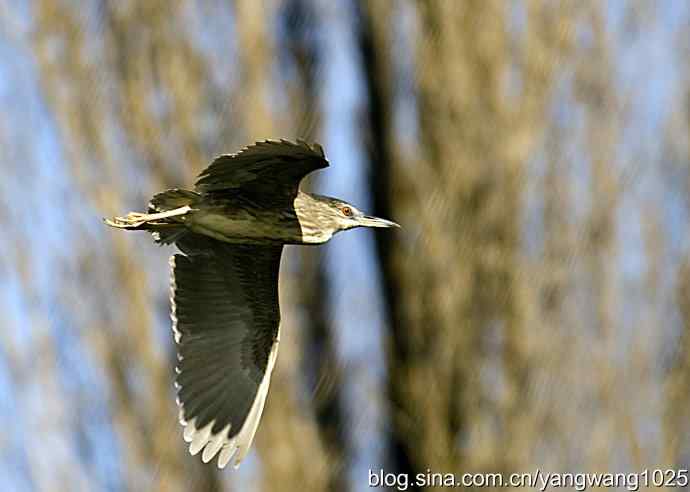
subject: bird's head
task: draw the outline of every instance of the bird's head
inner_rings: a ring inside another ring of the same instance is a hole
[[[381,228],[400,227],[397,223],[384,219],[367,215],[351,204],[339,199],[319,195],[309,194],[309,199],[299,214],[303,232],[307,236],[317,236],[318,240],[313,242],[324,242],[337,232],[358,227],[372,227]]]
[[[344,201],[336,199],[330,199],[330,205],[334,219],[338,226],[338,230],[346,230],[358,227],[386,228],[395,227],[401,227],[396,223],[385,219],[367,215],[352,205]]]

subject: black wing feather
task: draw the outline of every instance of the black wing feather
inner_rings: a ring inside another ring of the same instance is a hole
[[[212,433],[217,434],[230,424],[230,429],[226,438],[230,439],[240,431],[251,409],[267,367],[271,349],[278,336],[280,318],[278,300],[278,273],[282,246],[251,246],[226,244],[195,234],[189,234],[178,245],[186,255],[178,254],[173,256],[173,316],[178,352],[178,398],[184,422],[193,421],[198,430],[213,422]]]
[[[295,143],[284,140],[277,141],[267,140],[247,147],[236,153],[217,157],[200,175],[195,185],[197,191],[203,193],[236,193],[248,195],[252,197],[276,197],[274,196],[292,197],[296,195],[300,181],[311,172],[328,166],[328,162],[320,145],[316,144],[310,145],[302,141]]]

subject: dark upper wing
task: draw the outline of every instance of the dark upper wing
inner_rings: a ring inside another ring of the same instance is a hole
[[[329,166],[323,151],[319,144],[310,145],[301,141],[294,143],[284,140],[277,141],[267,140],[245,148],[234,154],[218,156],[200,175],[195,185],[196,190],[203,193],[226,192],[242,193],[254,197],[295,197],[302,178],[312,171]]]
[[[262,412],[277,351],[279,335],[278,275],[282,246],[253,246],[225,244],[196,234],[190,234],[176,244],[186,255],[177,254],[171,257],[172,275],[171,295],[173,327],[178,353],[177,378],[176,383],[181,424],[185,425],[184,436],[193,455],[204,449],[202,459],[207,462],[220,452],[218,465],[223,468],[236,452],[235,463],[239,464],[250,446]]]

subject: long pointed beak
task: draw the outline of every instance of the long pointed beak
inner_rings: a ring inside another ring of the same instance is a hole
[[[362,216],[358,218],[358,222],[360,226],[369,227],[385,228],[389,228],[393,227],[400,228],[400,225],[394,222],[384,219],[376,217],[370,216]]]

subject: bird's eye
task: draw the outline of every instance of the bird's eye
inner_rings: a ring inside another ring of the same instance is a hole
[[[351,217],[353,214],[351,207],[347,206],[345,206],[340,209],[343,215],[347,217]]]

